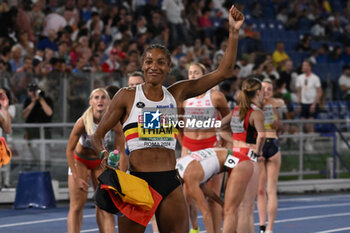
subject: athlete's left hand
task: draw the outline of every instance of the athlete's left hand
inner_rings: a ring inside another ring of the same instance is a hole
[[[229,22],[230,28],[234,31],[239,31],[244,21],[244,16],[236,7],[232,5],[231,9],[229,11]]]

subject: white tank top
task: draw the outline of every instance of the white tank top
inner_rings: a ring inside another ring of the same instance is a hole
[[[206,182],[211,178],[220,172],[220,163],[215,151],[211,148],[207,148],[207,149],[196,151],[186,156],[181,158],[177,161],[176,168],[178,171],[181,178],[183,178],[185,170],[191,162],[195,160],[200,162],[204,172],[204,176],[201,182],[201,183],[205,183]]]
[[[197,98],[195,97],[187,99],[184,107],[185,109],[184,113],[185,113],[184,119],[187,121],[209,121],[211,122],[217,120],[218,116],[218,113],[211,100],[211,90],[208,90],[202,98]],[[186,124],[187,128],[196,129],[197,129],[196,124]],[[201,127],[200,129],[207,129],[214,128],[212,124],[208,124],[208,126]]]
[[[162,86],[164,98],[160,101],[152,101],[147,99],[142,90],[142,84],[136,85],[135,99],[130,113],[123,125],[123,129],[127,144],[130,151],[148,148],[165,148],[175,150],[178,131],[172,122],[177,123],[177,108],[175,99],[169,91],[164,87]]]
[[[79,142],[84,148],[88,148],[94,150],[91,143],[91,136],[93,135],[89,135],[85,132],[80,136],[79,141]],[[107,148],[108,145],[112,143],[112,132],[110,131],[108,131],[105,136],[103,142],[105,148]],[[98,126],[98,124],[93,123],[93,132],[95,132]]]

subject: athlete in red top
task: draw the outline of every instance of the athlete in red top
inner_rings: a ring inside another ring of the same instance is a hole
[[[256,156],[261,156],[265,138],[264,123],[264,116],[258,106],[262,105],[263,92],[261,82],[257,79],[253,78],[249,78],[243,81],[241,91],[239,98],[239,105],[233,110],[231,115],[225,117],[222,122],[222,128],[229,125],[233,134],[231,139],[227,134],[223,133],[222,136],[227,140],[233,140],[233,156],[228,156],[225,165],[232,169],[228,179],[225,194],[224,218],[223,233],[233,232],[237,225],[237,221],[235,217],[237,209],[243,198],[250,195],[250,191],[247,187],[254,170],[254,164],[256,160]],[[254,216],[239,216],[238,223],[247,222],[241,227],[237,228],[237,232],[250,232],[250,228],[254,228],[254,223],[250,219]],[[256,195],[256,191],[253,191],[253,201]]]

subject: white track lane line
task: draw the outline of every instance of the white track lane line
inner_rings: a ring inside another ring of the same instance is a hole
[[[278,208],[277,212],[282,211],[299,210],[304,209],[321,208],[337,207],[350,206],[350,203],[340,203],[338,204],[330,204],[318,205],[314,205],[302,206],[292,207]],[[253,212],[257,213],[258,211],[256,210]]]
[[[277,200],[280,202],[288,202],[305,201],[327,201],[335,199],[344,198],[349,198],[350,200],[350,195],[345,194],[343,195],[325,196],[318,197],[318,196],[309,197],[285,198]]]
[[[274,224],[288,222],[302,221],[315,219],[328,218],[335,217],[350,216],[350,212],[346,212],[344,213],[332,214],[324,215],[310,216],[306,217],[294,218],[283,219],[279,220],[275,220]],[[257,226],[260,224],[258,223],[253,224],[256,226]]]
[[[63,217],[61,218],[56,218],[41,220],[31,221],[25,222],[21,222],[9,224],[0,225],[0,228],[4,228],[16,226],[28,225],[35,224],[46,223],[51,222],[62,221],[66,221],[67,219],[67,217]],[[95,214],[90,214],[92,215],[84,215],[83,218],[88,218],[95,217]]]
[[[15,223],[9,224],[0,225],[0,228],[4,228],[16,226],[28,225],[35,224],[52,222],[59,221],[64,221],[68,218],[64,217],[61,217],[63,218],[57,218],[41,220],[32,221]],[[344,204],[345,203],[341,204],[337,204],[321,205],[314,205],[295,207],[283,208],[279,208],[278,211],[284,211],[300,209],[319,208],[323,208],[341,206],[345,206],[350,205],[350,203]],[[86,218],[95,217],[95,214],[90,214],[92,215],[84,215],[83,218]],[[304,218],[295,218],[301,220],[294,220],[290,219],[290,221],[300,221],[304,220]],[[276,220],[275,223],[281,221],[289,221],[288,219],[284,220]],[[335,215],[327,215],[324,217],[331,216],[337,216]],[[202,218],[202,216],[199,216],[199,218]],[[308,218],[310,217],[306,217],[306,219]]]
[[[314,233],[328,233],[337,232],[341,231],[350,230],[350,227],[345,227],[347,228],[341,228],[324,231],[316,232]]]
[[[99,229],[97,228],[92,228],[94,229],[81,230],[80,233],[85,232],[83,233],[88,232],[99,232]]]

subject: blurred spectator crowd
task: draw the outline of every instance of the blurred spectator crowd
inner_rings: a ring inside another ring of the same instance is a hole
[[[140,58],[145,47],[151,43],[162,43],[168,47],[172,55],[172,71],[165,82],[165,86],[187,78],[187,67],[194,62],[199,62],[205,65],[208,70],[214,70],[221,61],[227,44],[228,26],[228,10],[233,1],[225,0],[59,0],[2,0],[0,7],[0,86],[9,89],[13,96],[12,101],[23,105],[28,95],[28,85],[34,81],[53,101],[54,115],[64,111],[56,103],[61,97],[61,87],[68,90],[67,97],[71,111],[87,102],[88,95],[83,96],[74,90],[81,90],[79,79],[89,73],[99,75],[99,79],[94,80],[93,87],[112,85],[126,86],[128,74],[140,70]],[[350,0],[236,0],[234,5],[244,13],[246,20],[240,36],[237,64],[230,80],[223,83],[220,88],[231,104],[235,104],[235,94],[238,90],[240,81],[252,74],[262,79],[269,78],[274,82],[275,95],[284,98],[287,104],[286,118],[295,118],[292,104],[298,101],[296,84],[298,75],[302,73],[301,66],[304,60],[310,61],[313,71],[320,79],[323,91],[320,105],[327,106],[326,101],[341,102],[350,99]],[[67,86],[63,86],[60,80],[72,76]],[[76,112],[73,116],[79,116],[80,112]],[[69,121],[77,120],[72,117]]]

